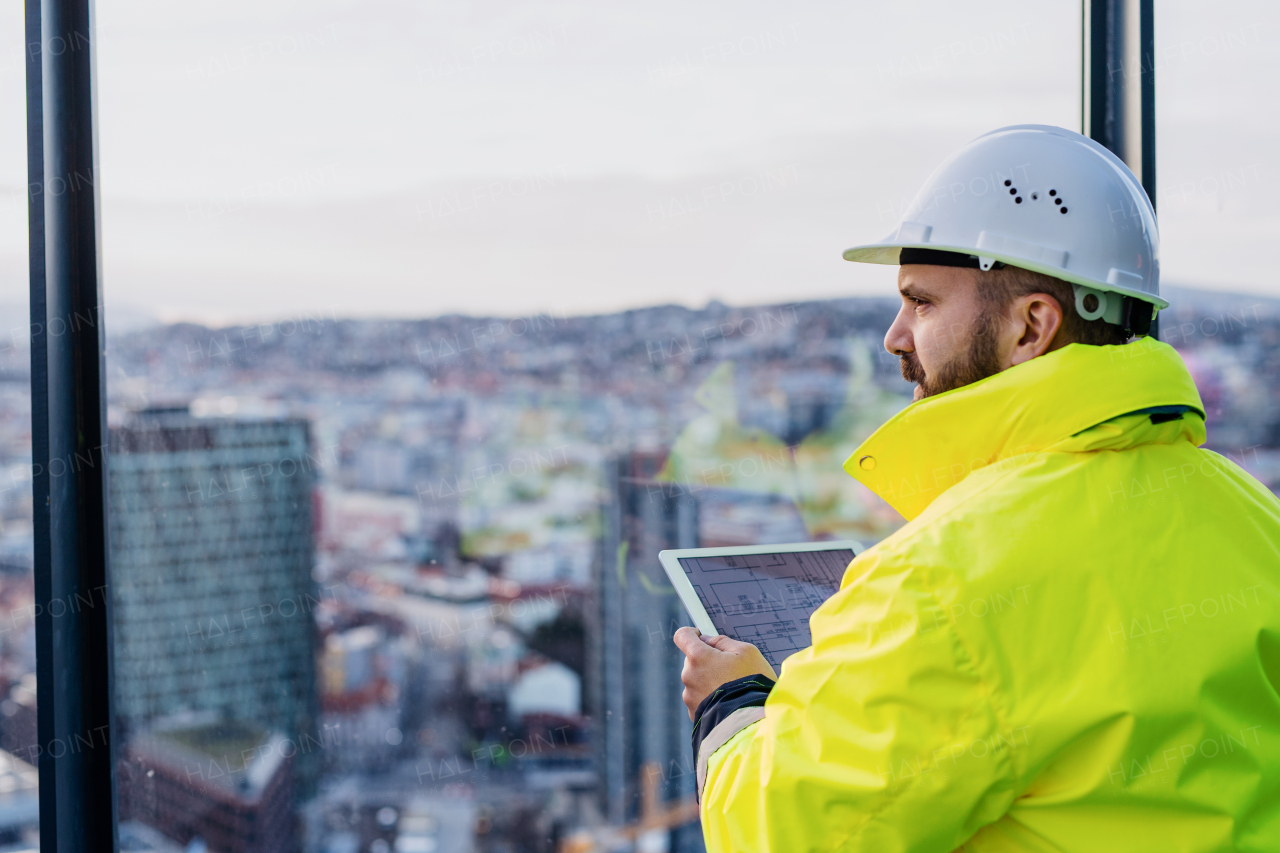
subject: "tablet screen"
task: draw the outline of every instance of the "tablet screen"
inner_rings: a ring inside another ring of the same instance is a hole
[[[723,556],[686,557],[678,560],[711,620],[722,634],[757,646],[776,670],[789,655],[810,645],[809,617],[818,606],[838,590],[844,571],[855,555],[850,549]]]

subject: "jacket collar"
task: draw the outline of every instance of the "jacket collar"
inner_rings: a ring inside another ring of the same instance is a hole
[[[915,518],[941,494],[976,469],[1036,453],[1102,423],[1136,411],[1159,406],[1185,406],[1195,410],[1203,421],[1204,408],[1190,374],[1175,349],[1149,337],[1121,346],[1070,345],[967,386],[912,403],[870,436],[844,464],[845,471],[882,497],[907,520]],[[1199,424],[1197,445],[1204,440],[1203,425]]]

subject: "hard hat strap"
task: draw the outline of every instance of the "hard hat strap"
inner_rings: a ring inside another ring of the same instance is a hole
[[[1121,326],[1132,336],[1145,336],[1149,335],[1155,308],[1151,303],[1132,297],[1124,297],[1122,309]]]
[[[1149,334],[1154,312],[1152,303],[1119,293],[1101,290],[1084,285],[1072,283],[1075,299],[1075,310],[1080,317],[1088,322],[1098,320],[1122,327],[1131,336],[1145,336]]]

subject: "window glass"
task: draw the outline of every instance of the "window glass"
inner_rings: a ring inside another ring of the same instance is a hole
[[[27,171],[25,125],[25,61],[22,7],[14,6],[0,16],[0,110],[6,118],[0,122],[0,459],[0,849],[34,852],[39,846],[37,766],[42,752],[38,739],[36,718],[35,603],[33,579],[33,535],[30,352],[28,285]]]
[[[894,531],[902,519],[840,470],[851,450],[911,398],[881,339],[897,308],[893,269],[843,263],[845,246],[890,232],[928,171],[964,141],[1002,124],[1079,125],[1079,7],[1075,4],[642,4],[232,3],[97,7],[110,443],[110,532],[121,840],[133,849],[355,852],[701,850],[686,716],[671,633],[687,620],[655,557],[664,548],[853,538],[869,545]],[[1279,437],[1275,407],[1247,389],[1276,343],[1270,304],[1188,299],[1166,328],[1249,312],[1251,327],[1187,343],[1215,389],[1222,446],[1263,470]],[[1161,88],[1161,185],[1257,167],[1237,194],[1163,201],[1178,217],[1262,198],[1268,167],[1246,142],[1232,165],[1188,166],[1198,143],[1172,141],[1201,115]],[[20,346],[0,379],[0,462],[21,474],[29,452]],[[1236,282],[1209,274],[1185,229],[1165,268],[1179,284]],[[5,550],[29,540],[29,484],[3,500]],[[0,637],[0,656],[22,697],[25,624]],[[22,192],[4,195],[5,257],[18,255]],[[21,187],[21,139],[5,125],[6,182]],[[1178,51],[1169,78],[1192,77],[1208,54]],[[1260,249],[1263,230],[1231,230],[1238,256]],[[31,581],[0,578],[19,615]],[[20,301],[25,272],[16,260],[5,282]],[[1188,86],[1206,111],[1214,93]],[[1197,28],[1185,3],[1177,27]],[[1264,13],[1243,10],[1237,30]]]
[[[1271,204],[1278,178],[1268,153],[1276,148],[1278,128],[1272,116],[1255,105],[1276,95],[1277,54],[1269,40],[1278,22],[1275,7],[1252,2],[1232,2],[1210,8],[1184,3],[1159,8],[1156,27],[1157,130],[1158,158],[1157,200],[1162,242],[1162,291],[1168,294],[1172,309],[1161,315],[1161,338],[1179,349],[1192,372],[1207,409],[1208,446],[1230,457],[1273,490],[1280,490],[1280,411],[1274,376],[1280,338],[1280,310],[1267,250],[1277,220]]]

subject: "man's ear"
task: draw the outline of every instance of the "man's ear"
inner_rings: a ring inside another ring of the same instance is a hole
[[[1017,365],[1061,347],[1063,343],[1056,340],[1063,321],[1063,308],[1053,296],[1045,293],[1035,293],[1021,297],[1014,302],[1010,312],[1016,330],[1021,332],[1009,356],[1009,366]]]

